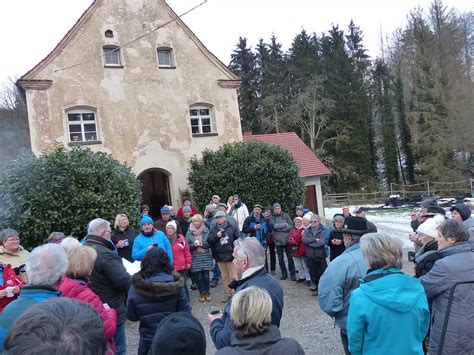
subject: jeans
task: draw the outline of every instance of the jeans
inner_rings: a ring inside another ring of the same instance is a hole
[[[196,285],[197,283],[197,278],[195,274],[195,272],[189,271],[189,276],[193,285]]]
[[[295,267],[293,259],[291,256],[291,246],[288,244],[284,246],[276,246],[279,262],[282,275],[283,276],[288,275],[283,253],[285,252],[286,256],[287,256],[288,264],[289,271],[291,276],[295,276]]]
[[[213,274],[212,279],[213,280],[218,283],[221,278],[221,272],[220,270],[217,262],[214,262]]]
[[[199,291],[202,294],[209,293],[210,285],[209,270],[204,270],[206,271],[199,271],[194,273],[196,277]]]
[[[184,281],[184,285],[186,296],[189,303],[190,301],[190,297],[188,288],[187,283],[187,276],[188,270],[182,270],[177,272],[183,277]]]
[[[125,326],[125,322],[122,323],[117,325],[116,331],[114,335],[115,349],[115,354],[118,355],[125,355],[126,353],[126,341]]]

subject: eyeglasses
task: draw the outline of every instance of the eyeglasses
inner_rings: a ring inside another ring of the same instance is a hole
[[[4,242],[19,242],[20,240],[20,238],[18,237],[11,237],[13,238],[9,238]]]
[[[243,245],[241,240],[239,238],[238,240],[238,244],[240,249],[244,252],[246,256],[246,260],[249,260],[248,254],[245,249]]]
[[[311,223],[319,223],[319,222],[315,220],[311,220]]]

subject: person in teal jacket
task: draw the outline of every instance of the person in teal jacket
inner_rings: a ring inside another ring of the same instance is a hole
[[[135,238],[132,251],[132,259],[137,261],[141,261],[147,252],[149,250],[153,247],[159,247],[163,249],[168,255],[170,260],[170,264],[173,265],[173,257],[172,248],[170,243],[168,239],[163,232],[159,231],[154,228],[152,218],[145,214],[140,221],[140,225],[143,231]]]
[[[347,331],[350,354],[355,355],[361,354],[368,355],[374,354],[395,355],[403,354],[420,355],[424,354],[422,344],[429,328],[430,316],[427,299],[424,289],[419,280],[404,274],[400,271],[402,264],[402,248],[398,240],[376,233],[368,233],[361,238],[360,247],[363,255],[369,267],[367,275],[361,279],[359,288],[352,292],[350,302],[347,325]]]

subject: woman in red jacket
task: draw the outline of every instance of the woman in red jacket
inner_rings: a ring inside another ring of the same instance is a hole
[[[93,248],[86,246],[79,246],[68,251],[68,268],[66,276],[60,286],[59,289],[65,297],[74,298],[89,304],[99,313],[104,325],[104,338],[106,339],[108,348],[108,354],[114,354],[115,347],[114,344],[114,336],[117,324],[117,320],[116,311],[108,306],[107,304],[103,304],[98,295],[93,292],[89,285],[88,278],[92,272],[97,254]]]
[[[21,288],[26,284],[16,273],[10,264],[6,264],[0,263],[0,312],[11,302],[17,298]]]
[[[302,237],[304,229],[302,224],[303,218],[297,216],[294,220],[295,227],[291,230],[288,238],[288,242],[291,246],[291,255],[294,261],[296,270],[298,271],[298,282],[304,282],[306,279],[306,284],[311,287],[311,280],[309,272],[304,259],[306,249],[305,245],[302,241]]]
[[[190,301],[189,292],[187,285],[187,271],[191,268],[192,262],[192,258],[189,245],[186,241],[186,238],[182,235],[177,233],[177,225],[174,220],[166,223],[166,234],[172,248],[173,258],[173,269],[181,274],[185,281],[184,287],[188,301]]]

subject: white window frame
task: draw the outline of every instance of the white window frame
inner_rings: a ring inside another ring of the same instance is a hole
[[[158,67],[161,68],[175,68],[173,56],[173,52],[172,48],[166,47],[158,47],[156,53],[157,53],[157,57]],[[161,63],[160,60],[160,52],[166,52],[168,55],[169,59],[169,63]]]
[[[96,142],[100,141],[99,134],[98,125],[97,114],[96,110],[91,109],[87,108],[76,108],[72,109],[66,110],[66,119],[68,135],[68,139],[70,143],[79,143]],[[79,115],[79,120],[70,120],[70,115]],[[95,130],[86,129],[86,125],[90,125],[91,124],[95,124]],[[71,126],[80,127],[80,131],[75,132],[71,131]],[[94,120],[85,119],[85,115],[91,115],[92,113]],[[95,134],[95,139],[87,138],[85,136],[91,134]],[[80,138],[78,139],[73,139],[73,135]]]
[[[122,67],[121,51],[120,47],[111,45],[107,45],[102,47],[103,50],[104,64],[105,67]],[[115,52],[118,63],[113,63],[107,62],[108,54],[107,50],[108,51]]]
[[[189,112],[191,128],[192,135],[201,134],[206,134],[213,133],[212,116],[212,107],[203,105],[195,105],[189,107]],[[198,125],[193,125],[193,120],[198,119]],[[208,110],[208,114],[203,114],[200,110]],[[193,132],[193,127],[198,127],[198,132]],[[209,127],[209,131],[204,133],[204,127]],[[209,120],[209,124],[203,124],[203,120]],[[193,115],[191,111],[196,110],[196,115]]]

